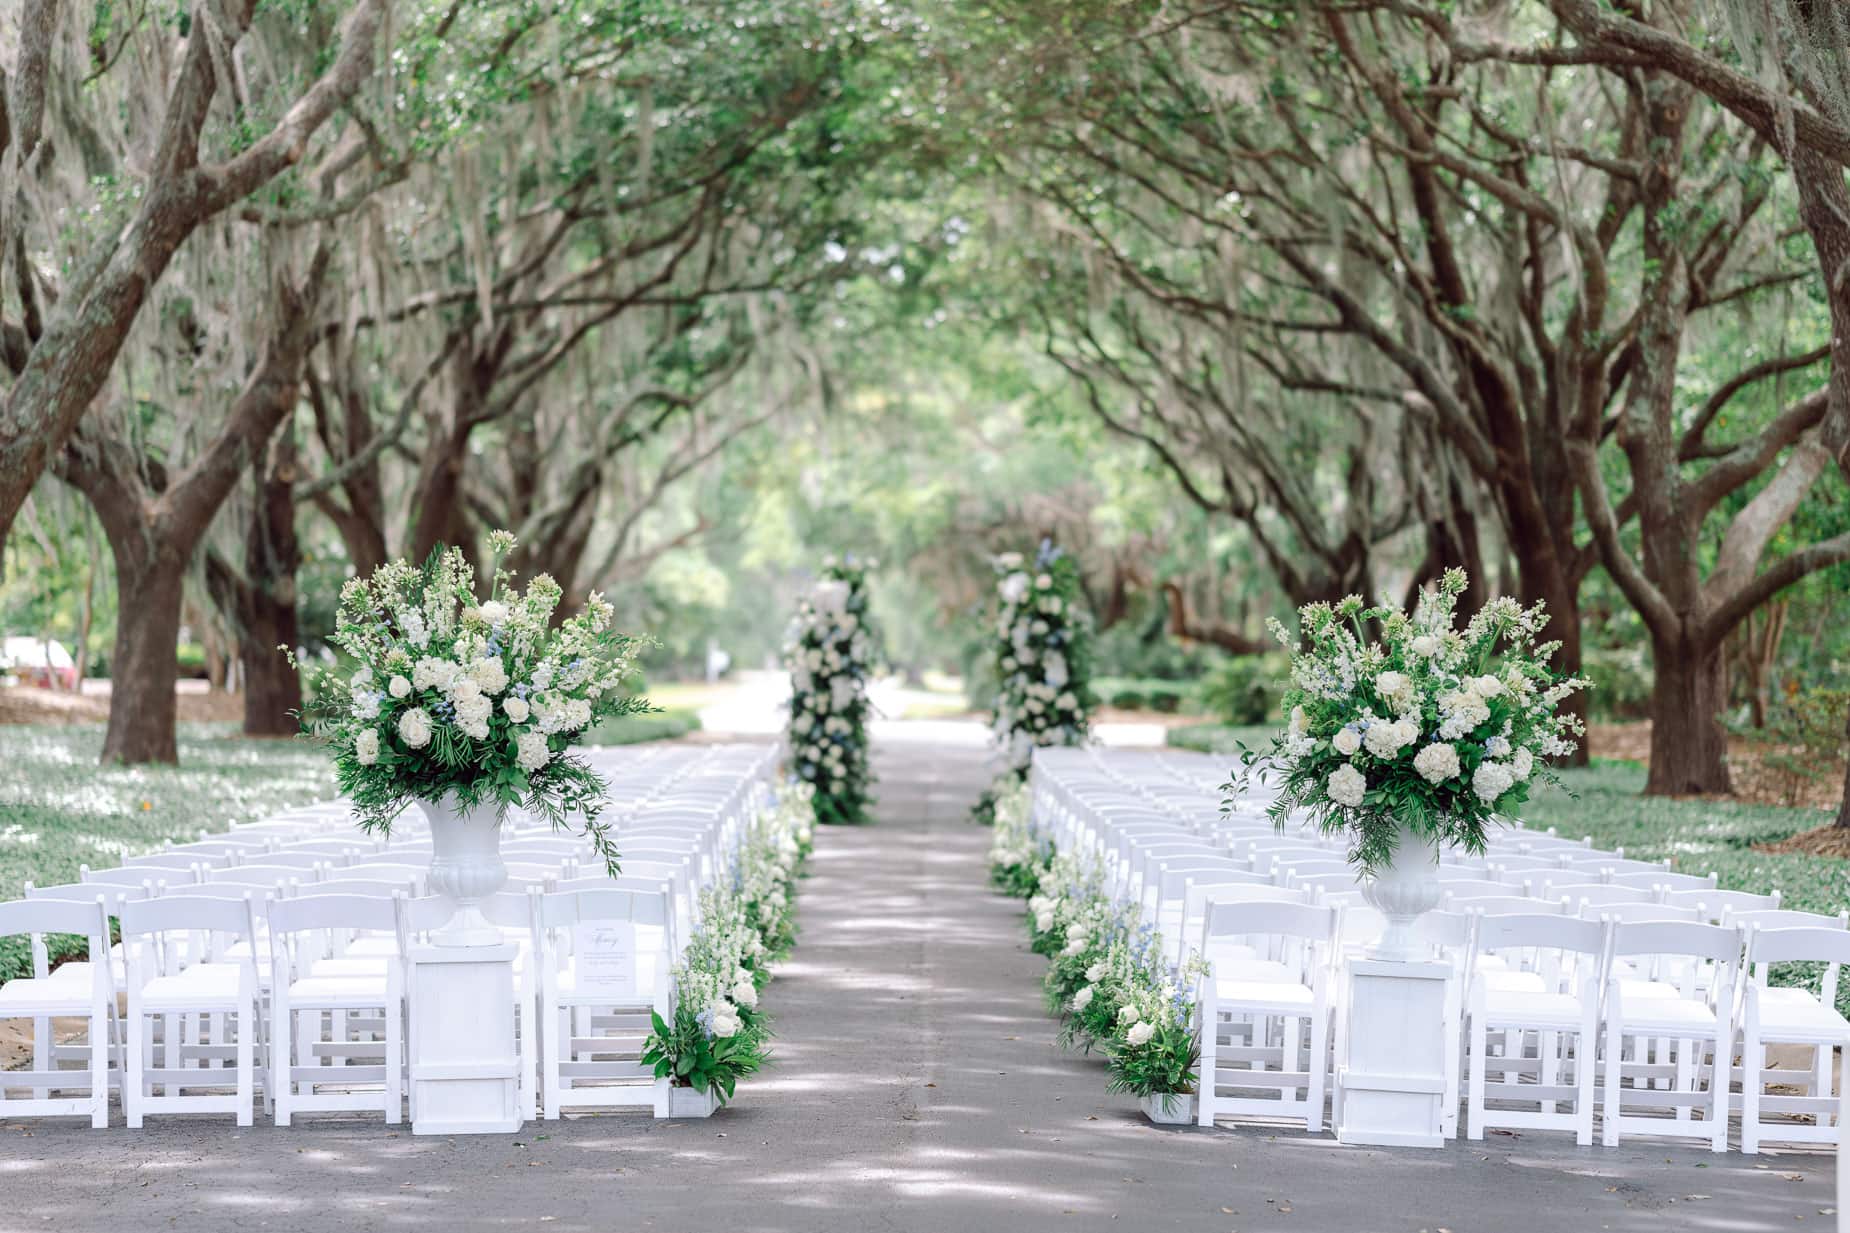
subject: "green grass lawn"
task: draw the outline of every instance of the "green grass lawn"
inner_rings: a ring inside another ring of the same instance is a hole
[[[606,721],[588,732],[585,737],[585,744],[603,746],[633,744],[647,741],[677,738],[701,729],[701,722],[696,710],[683,707],[668,707],[659,712],[624,716]]]

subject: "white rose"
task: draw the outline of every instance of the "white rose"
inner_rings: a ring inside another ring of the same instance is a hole
[[[411,682],[405,677],[401,675],[394,675],[389,682],[388,691],[393,698],[402,700],[408,696],[412,690]]]
[[[1138,1023],[1141,1019],[1141,1012],[1134,1003],[1126,1003],[1119,1008],[1117,1019],[1121,1025]]]
[[[571,699],[566,705],[565,709],[568,729],[573,730],[582,729],[589,725],[592,717],[592,710],[588,702],[582,699]]]
[[[481,699],[484,694],[479,684],[471,676],[459,674],[452,678],[452,684],[449,691],[453,700],[459,705]]]
[[[419,749],[428,744],[432,734],[431,717],[421,708],[414,708],[403,713],[398,719],[397,730],[400,739],[408,748]]]
[[[482,620],[492,627],[500,626],[507,620],[509,613],[508,607],[503,602],[491,600],[480,605],[479,614]]]
[[[1005,601],[1012,604],[1017,603],[1024,597],[1027,592],[1029,580],[1025,574],[1017,572],[1009,575],[1003,580],[999,587],[999,592]]]
[[[1435,743],[1422,748],[1416,755],[1413,762],[1414,767],[1428,782],[1436,784],[1457,775],[1461,769],[1456,750],[1451,744]]]
[[[511,695],[502,702],[502,709],[511,721],[517,724],[523,723],[529,718],[530,710],[527,702],[522,698],[516,695]]]
[[[1302,706],[1294,706],[1289,716],[1288,725],[1289,734],[1295,736],[1300,735],[1304,732],[1307,720]]]
[[[1090,966],[1085,973],[1085,979],[1090,983],[1096,983],[1102,979],[1106,971],[1105,964],[1101,961]]]
[[[1502,683],[1495,675],[1483,675],[1471,680],[1470,684],[1473,691],[1481,697],[1486,698],[1496,697],[1502,693],[1504,688]]]
[[[1344,764],[1331,774],[1326,782],[1326,793],[1331,800],[1347,808],[1355,808],[1361,806],[1367,786],[1365,776],[1351,764]]]
[[[354,750],[357,761],[362,765],[372,765],[377,762],[380,752],[380,742],[377,730],[370,728],[363,729],[356,737]]]
[[[741,1022],[734,1008],[728,1003],[720,1003],[714,1010],[712,1021],[712,1033],[715,1038],[729,1038],[735,1035],[741,1027]]]
[[[1083,1011],[1090,1004],[1096,992],[1090,984],[1080,990],[1073,996],[1072,1004],[1074,1011]]]
[[[1422,635],[1413,639],[1410,648],[1414,654],[1427,658],[1437,655],[1442,647],[1439,639],[1430,635]]]
[[[1332,741],[1333,746],[1338,753],[1346,757],[1351,756],[1361,748],[1361,736],[1353,727],[1345,727],[1336,734]]]
[[[1396,671],[1388,671],[1380,674],[1375,681],[1376,688],[1380,695],[1398,709],[1404,705],[1405,697],[1412,687],[1412,680],[1403,673]]]
[[[1050,574],[1042,573],[1036,577],[1035,582],[1036,587],[1043,590],[1052,588],[1054,582]]]
[[[1155,1030],[1154,1026],[1147,1022],[1140,1022],[1132,1026],[1126,1037],[1127,1043],[1132,1047],[1142,1047],[1153,1037]]]
[[[731,991],[732,1000],[739,1005],[749,1008],[757,1005],[758,993],[754,983],[749,977],[741,975]]]

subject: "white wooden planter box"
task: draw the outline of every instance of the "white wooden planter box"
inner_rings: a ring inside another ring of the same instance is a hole
[[[1185,1125],[1194,1124],[1197,1118],[1196,1095],[1171,1094],[1167,1096],[1157,1095],[1140,1097],[1140,1105],[1145,1116],[1153,1123],[1160,1125]]]
[[[676,1086],[669,1089],[669,1118],[705,1118],[710,1116],[720,1107],[716,1091],[710,1087],[704,1094],[690,1087]]]

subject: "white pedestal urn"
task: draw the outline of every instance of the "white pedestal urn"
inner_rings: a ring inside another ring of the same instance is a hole
[[[504,941],[501,932],[481,913],[480,902],[498,892],[507,882],[507,870],[499,855],[500,829],[497,804],[491,801],[466,810],[461,808],[454,793],[448,793],[440,800],[419,802],[429,822],[433,848],[429,879],[431,889],[455,905],[450,921],[431,934],[432,944],[448,947],[493,946]]]
[[[1369,949],[1370,958],[1394,962],[1416,962],[1431,959],[1431,947],[1419,938],[1416,925],[1420,917],[1438,906],[1443,891],[1438,876],[1438,845],[1431,836],[1419,834],[1403,824],[1400,828],[1392,863],[1384,869],[1377,869],[1363,888],[1364,898],[1386,918],[1387,927],[1381,938]]]

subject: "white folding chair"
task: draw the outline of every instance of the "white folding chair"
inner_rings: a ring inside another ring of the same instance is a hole
[[[398,917],[393,899],[376,895],[313,894],[270,902],[267,912],[272,960],[270,1082],[277,1126],[289,1126],[295,1112],[383,1110],[387,1125],[400,1122],[403,1093],[404,972],[398,949]],[[386,941],[389,951],[337,964],[344,949],[358,933]],[[357,1038],[350,1014],[380,1015],[382,1042]],[[382,1064],[358,1064],[354,1056],[374,1057],[382,1049]]]
[[[672,916],[667,892],[593,889],[535,895],[532,901],[533,955],[538,971],[541,1054],[541,1096],[545,1118],[555,1120],[564,1108],[647,1106],[660,1118],[668,1114],[669,1084],[640,1061],[641,1045],[652,1030],[651,1012],[667,1017],[673,1013],[667,942]]]
[[[1627,979],[1615,973],[1609,983],[1604,1010],[1606,1022],[1602,1122],[1602,1144],[1616,1147],[1622,1133],[1705,1138],[1716,1152],[1726,1151],[1731,1060],[1734,1036],[1734,974],[1742,951],[1739,931],[1696,921],[1613,921],[1609,957],[1637,965],[1648,959],[1659,976],[1680,973],[1678,981]],[[1632,1113],[1629,1109],[1671,1110],[1671,1117]],[[1689,1115],[1693,1108],[1706,1108],[1706,1120],[1698,1124]],[[1712,968],[1707,980],[1696,977],[1700,964]],[[1709,1077],[1706,1092],[1702,1090],[1705,1071]]]
[[[1659,894],[1659,901],[1669,906],[1696,909],[1700,919],[1710,923],[1726,923],[1729,916],[1734,913],[1779,909],[1782,896],[1778,889],[1767,894],[1712,888],[1698,888],[1681,890],[1664,889]]]
[[[1512,987],[1474,970],[1467,999],[1468,1034],[1467,1134],[1475,1141],[1491,1126],[1521,1129],[1572,1129],[1580,1146],[1592,1144],[1600,997],[1609,926],[1564,915],[1479,915],[1476,926],[1476,950],[1481,953],[1526,952],[1516,966],[1542,977],[1542,988]],[[1502,1053],[1489,1054],[1489,1035],[1502,1035]],[[1564,1100],[1574,1103],[1573,1113],[1560,1113],[1555,1106]],[[1507,1104],[1538,1105],[1536,1109],[1510,1109]],[[1488,1077],[1494,1069],[1501,1077],[1493,1084]],[[1572,1084],[1558,1081],[1571,1070]],[[1532,1033],[1535,1041],[1533,1057],[1528,1043]]]
[[[13,979],[0,986],[0,1019],[33,1019],[33,1065],[29,1071],[0,1072],[0,1117],[89,1115],[95,1129],[108,1125],[109,1062],[115,999],[110,977],[108,916],[105,898],[100,892],[89,901],[42,898],[0,903],[0,936],[27,935],[32,956],[33,976]],[[76,934],[87,938],[87,980],[57,979],[50,973],[45,934]],[[82,1069],[59,1068],[52,1038],[54,1017],[82,1018],[87,1026]],[[8,1088],[27,1088],[32,1095],[24,1099],[7,1097]],[[68,1095],[82,1090],[81,1098]]]
[[[120,920],[127,967],[127,1022],[125,1076],[122,1087],[128,1126],[139,1129],[147,1113],[234,1112],[239,1126],[252,1125],[258,1024],[258,982],[252,957],[224,960],[221,954],[239,942],[251,948],[255,933],[251,901],[189,896],[167,896],[122,905]],[[234,1073],[207,1064],[224,1056],[217,1042],[188,1040],[207,1017],[235,1032]],[[147,1019],[157,1015],[163,1020],[162,1066],[153,1066],[153,1036]],[[211,1089],[190,1096],[186,1089]]]
[[[1337,932],[1337,912],[1331,908],[1300,903],[1255,901],[1208,903],[1200,939],[1203,954],[1212,954],[1215,939],[1266,936],[1296,944],[1279,950],[1296,957],[1292,972],[1224,975],[1215,970],[1202,979],[1198,1005],[1201,1044],[1198,1074],[1198,1124],[1211,1126],[1216,1118],[1248,1116],[1302,1118],[1309,1134],[1322,1130],[1331,1020],[1330,954]],[[1250,1095],[1258,1091],[1274,1092],[1271,1096]]]
[[[1850,1022],[1835,1008],[1841,968],[1850,958],[1850,932],[1838,926],[1767,928],[1753,925],[1747,931],[1746,963],[1755,973],[1746,983],[1741,1022],[1742,1151],[1754,1155],[1764,1141],[1841,1144],[1841,1099],[1831,1097],[1835,1050],[1841,1046],[1850,1048]],[[1771,963],[1806,962],[1826,964],[1820,996],[1798,988],[1768,986],[1765,975]],[[1770,1042],[1812,1048],[1814,1062],[1809,1072],[1767,1069],[1766,1047]],[[1765,1092],[1767,1083],[1798,1088],[1798,1094]]]

